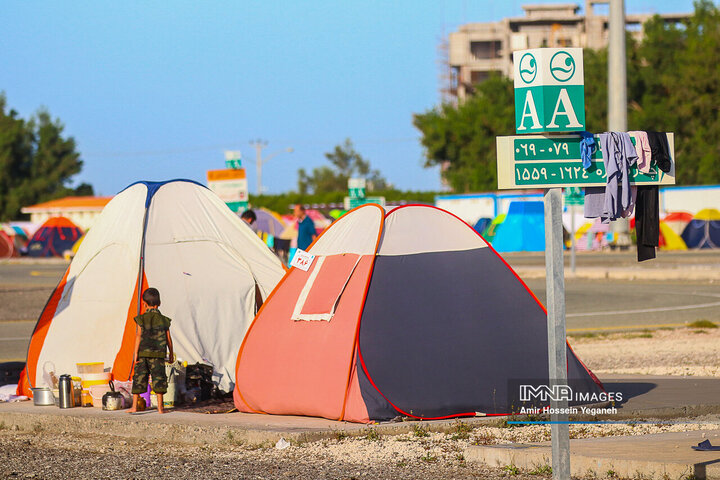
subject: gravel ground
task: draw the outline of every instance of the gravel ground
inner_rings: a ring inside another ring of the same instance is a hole
[[[333,439],[291,446],[281,450],[272,445],[244,445],[229,436],[222,446],[191,446],[172,442],[152,443],[104,434],[79,436],[66,433],[36,430],[31,432],[18,431],[6,428],[0,431],[0,478],[170,478],[177,479],[222,478],[260,479],[277,478],[350,479],[496,479],[509,477],[523,479],[549,477],[541,465],[537,467],[543,474],[517,471],[513,466],[490,467],[464,462],[463,452],[467,446],[475,444],[499,444],[536,442],[550,440],[550,427],[537,425],[518,427],[472,427],[458,422],[453,433],[429,433],[419,427],[412,433],[396,436],[380,436],[369,428],[363,437],[345,437],[340,433]],[[695,423],[587,425],[571,426],[571,438],[618,435],[640,435],[652,433],[720,428],[720,415],[695,419]]]
[[[594,373],[599,374],[689,375],[698,376],[720,376],[720,328],[679,328],[674,329],[619,333],[601,335],[570,337],[569,341],[577,355]]]
[[[7,432],[0,432],[0,478],[75,478],[94,479],[117,478],[165,478],[180,479],[217,478],[250,479],[292,478],[303,479],[501,479],[509,472],[500,468],[491,468],[463,462],[460,444],[454,447],[451,453],[436,456],[434,446],[412,448],[412,452],[400,454],[394,449],[377,458],[367,456],[383,452],[384,446],[396,443],[390,440],[337,440],[300,446],[292,446],[280,451],[271,447],[249,447],[241,445],[231,445],[221,448],[194,447],[169,443],[153,444],[101,435],[92,438],[71,436],[66,434]],[[512,478],[543,478],[535,476],[520,474]]]

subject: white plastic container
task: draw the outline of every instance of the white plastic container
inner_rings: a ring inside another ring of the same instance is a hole
[[[105,384],[106,385],[93,385],[88,388],[89,393],[92,398],[93,406],[94,407],[102,408],[102,398],[105,393],[111,391],[109,385]]]

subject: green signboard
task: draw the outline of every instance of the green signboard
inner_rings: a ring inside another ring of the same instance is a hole
[[[350,198],[365,198],[366,196],[366,190],[363,186],[363,188],[349,188],[349,194]]]
[[[584,84],[582,48],[540,48],[513,52],[514,70],[516,133],[526,133],[580,131],[585,130]]]
[[[232,211],[237,213],[241,213],[248,209],[249,203],[246,201],[242,201],[238,202],[228,202],[226,203],[228,207]]]
[[[599,149],[592,155],[592,165],[586,170],[582,165],[580,150],[580,139],[579,135],[536,135],[497,137],[498,171],[498,189],[529,188],[544,188],[578,186],[605,186],[607,182],[602,153]],[[668,134],[672,166],[670,172],[665,173],[653,167],[649,173],[641,173],[635,165],[630,168],[629,173],[632,183],[643,185],[670,185],[675,183],[674,134]]]
[[[225,162],[226,168],[231,169],[238,169],[242,168],[242,163],[240,159],[233,159],[231,160],[226,160]]]
[[[564,189],[564,197],[566,206],[579,205],[584,205],[584,189],[580,187],[568,187]]]
[[[359,198],[345,197],[344,204],[344,209],[349,210],[357,207],[361,205],[372,203],[378,204],[383,207],[385,206],[385,197],[371,197]]]
[[[242,169],[242,163],[241,161],[242,155],[240,151],[235,151],[227,150],[224,152],[225,156],[225,164],[227,169]]]

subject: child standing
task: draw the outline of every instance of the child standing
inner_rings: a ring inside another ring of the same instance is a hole
[[[135,360],[132,391],[133,395],[133,403],[130,413],[136,412],[140,393],[146,393],[149,377],[152,377],[152,386],[157,395],[158,413],[165,413],[163,402],[163,394],[167,392],[167,378],[165,368],[165,352],[169,350],[168,362],[173,363],[173,345],[169,330],[171,319],[162,315],[158,309],[160,305],[160,295],[158,290],[154,288],[147,288],[141,296],[147,312],[133,318],[137,324],[135,343]]]

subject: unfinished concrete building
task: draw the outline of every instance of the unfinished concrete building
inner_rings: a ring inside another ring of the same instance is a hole
[[[595,6],[606,2],[586,0],[583,15],[579,14],[580,4],[547,4],[522,6],[526,16],[506,18],[497,22],[479,23],[469,23],[461,26],[457,32],[450,33],[447,53],[449,70],[442,87],[444,98],[461,99],[471,93],[474,85],[483,81],[493,72],[499,72],[507,77],[512,77],[512,51],[543,47],[578,47],[596,49],[606,47],[608,40],[608,16],[595,13]],[[642,25],[655,14],[626,14],[627,28],[638,41],[643,37]],[[691,13],[659,15],[667,22],[677,23],[689,18]]]

